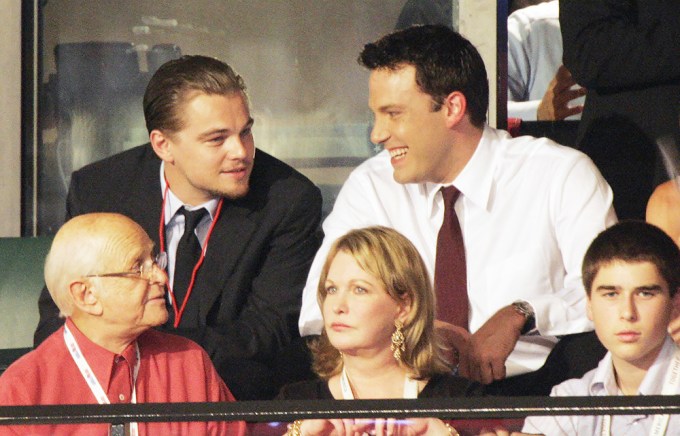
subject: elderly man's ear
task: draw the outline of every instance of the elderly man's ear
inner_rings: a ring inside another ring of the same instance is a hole
[[[69,289],[75,308],[80,311],[93,315],[98,316],[102,314],[102,307],[96,290],[89,281],[84,281],[75,281],[70,284]]]

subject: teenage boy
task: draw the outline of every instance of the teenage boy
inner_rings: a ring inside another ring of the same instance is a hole
[[[596,334],[608,352],[597,368],[587,373],[583,378],[569,380],[553,388],[550,396],[660,395],[680,395],[680,350],[667,333],[673,307],[680,284],[680,251],[672,239],[656,226],[640,221],[626,221],[609,228],[598,235],[586,253],[582,268],[584,285],[587,293],[587,315],[594,322]],[[680,429],[680,415],[643,415],[629,416],[616,415],[612,416],[535,416],[526,418],[523,433],[552,435],[637,434],[676,434]]]

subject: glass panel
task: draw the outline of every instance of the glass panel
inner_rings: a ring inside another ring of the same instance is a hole
[[[352,168],[378,150],[369,141],[371,115],[367,108],[367,73],[355,61],[364,44],[395,28],[425,19],[451,23],[459,3],[393,0],[295,0],[276,2],[267,0],[229,1],[202,0],[189,3],[176,0],[158,1],[124,0],[113,2],[82,0],[45,0],[42,6],[42,81],[40,85],[42,142],[38,158],[38,234],[53,234],[63,220],[65,199],[71,172],[88,163],[146,142],[148,137],[144,124],[141,99],[150,76],[161,63],[182,54],[205,54],[226,61],[243,76],[249,88],[257,146],[298,168],[320,187],[324,196],[324,214],[329,212],[339,188]],[[449,16],[431,17],[442,13]]]

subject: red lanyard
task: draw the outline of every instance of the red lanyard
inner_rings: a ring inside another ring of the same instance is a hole
[[[184,311],[194,286],[197,273],[203,263],[207,250],[209,241],[216,223],[220,214],[224,198],[220,198],[215,212],[215,216],[211,224],[201,251],[201,255],[198,260],[193,269],[191,278],[184,300],[179,308],[172,289],[168,281],[168,289],[172,297],[172,304],[175,316],[174,321],[174,327],[178,328]],[[164,193],[159,228],[159,234],[160,248],[161,252],[165,251],[165,236],[164,232],[165,226],[164,218],[165,214],[165,208],[169,186],[166,179],[166,187]]]

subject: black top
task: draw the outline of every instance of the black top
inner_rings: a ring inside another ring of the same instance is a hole
[[[419,394],[419,398],[442,398],[483,396],[483,385],[473,381],[460,377],[448,374],[434,375]],[[330,391],[326,380],[317,379],[289,384],[283,387],[276,399],[281,400],[321,400],[334,399]]]

